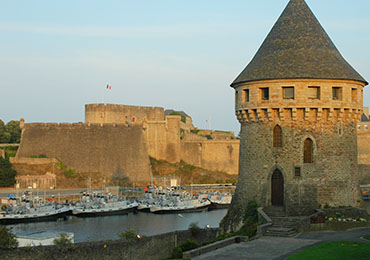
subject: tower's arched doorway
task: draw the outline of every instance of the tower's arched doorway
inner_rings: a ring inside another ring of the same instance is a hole
[[[271,204],[274,206],[283,206],[284,204],[284,179],[282,173],[277,169],[276,169],[273,174],[271,180]]]

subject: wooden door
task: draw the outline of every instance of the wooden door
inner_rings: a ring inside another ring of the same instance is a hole
[[[277,169],[276,169],[273,174],[271,180],[271,202],[273,206],[283,206],[284,204],[284,179],[282,173]]]

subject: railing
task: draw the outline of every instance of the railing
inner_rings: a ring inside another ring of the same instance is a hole
[[[272,226],[273,223],[272,222],[271,218],[263,211],[263,207],[261,207],[257,209],[257,210],[259,214],[263,219],[264,224],[259,225],[257,228],[257,236],[262,236],[265,232],[267,228]]]

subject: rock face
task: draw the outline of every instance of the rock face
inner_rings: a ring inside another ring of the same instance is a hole
[[[287,215],[300,215],[309,213],[319,206],[359,206],[361,198],[358,188],[358,170],[356,125],[362,116],[363,88],[367,83],[343,58],[310,10],[304,0],[291,0],[252,61],[231,85],[236,90],[236,114],[241,125],[241,139],[239,169],[239,182],[229,212],[220,225],[222,232],[236,231],[240,228],[248,200],[254,200],[261,206],[266,207],[271,206],[282,207]]]

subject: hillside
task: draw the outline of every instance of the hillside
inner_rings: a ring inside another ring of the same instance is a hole
[[[236,183],[238,176],[236,175],[230,175],[226,173],[217,171],[212,171],[190,165],[183,161],[176,163],[171,163],[164,161],[157,160],[153,158],[150,158],[152,168],[152,172],[154,177],[163,176],[173,176],[181,178],[181,185],[187,185],[192,183],[195,184],[213,184],[232,183]]]

